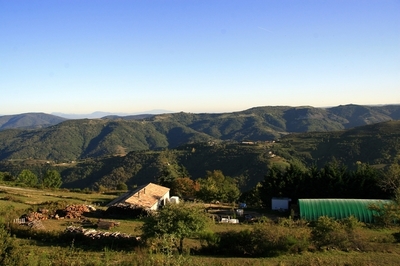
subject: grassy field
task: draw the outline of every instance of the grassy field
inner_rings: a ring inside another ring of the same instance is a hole
[[[400,244],[394,235],[399,232],[399,227],[385,228],[386,229],[366,226],[361,227],[357,232],[358,238],[366,245],[364,250],[354,250],[342,251],[336,248],[331,249],[325,248],[320,250],[312,249],[304,250],[297,254],[286,254],[265,258],[250,258],[242,257],[238,254],[230,257],[206,255],[193,252],[192,254],[176,255],[149,252],[147,247],[133,247],[128,246],[121,249],[114,249],[112,245],[98,248],[92,248],[90,243],[86,246],[78,245],[74,240],[65,242],[49,241],[49,235],[64,231],[67,226],[71,225],[80,226],[83,219],[48,219],[42,221],[45,229],[43,230],[49,234],[39,238],[37,233],[32,233],[32,237],[27,238],[21,237],[14,238],[14,242],[17,247],[17,252],[13,256],[13,265],[230,265],[281,265],[319,265],[399,265],[400,257]],[[6,187],[0,185],[0,209],[10,209],[2,219],[4,223],[30,210],[35,210],[39,206],[53,202],[61,202],[68,204],[91,204],[102,210],[106,209],[104,205],[117,196],[112,195],[93,193],[78,193],[61,190],[42,190]],[[88,214],[84,219],[95,223],[100,219],[118,222],[120,225],[107,231],[127,233],[136,236],[141,236],[140,226],[144,223],[139,219],[110,219]],[[211,226],[210,230],[216,233],[221,232],[233,231],[238,232],[246,230],[251,231],[255,225],[243,223],[239,224],[222,224],[216,223]],[[199,239],[184,239],[187,250],[199,250],[201,246]],[[272,229],[280,230],[279,224],[271,224]],[[262,214],[273,217],[271,213],[263,212]],[[227,206],[227,211],[232,207]]]
[[[29,205],[38,205],[45,202],[59,201],[61,200],[71,204],[82,203],[98,205],[103,205],[118,196],[114,195],[109,195],[102,193],[83,193],[71,192],[67,190],[44,190],[25,188],[15,187],[1,186],[0,184],[0,197],[3,201],[6,196],[12,197],[11,201],[23,203]]]
[[[239,266],[309,266],[347,266],[351,265],[358,266],[366,266],[399,265],[400,257],[399,252],[345,252],[336,250],[324,252],[307,252],[296,255],[284,255],[276,257],[266,258],[251,258],[231,257],[188,255],[180,255],[170,256],[162,254],[152,254],[145,250],[138,249],[130,251],[113,251],[109,249],[105,249],[98,251],[83,250],[72,246],[62,247],[43,244],[39,245],[24,240],[19,243],[23,249],[21,256],[30,259],[14,265],[103,265],[183,265],[187,266],[192,265]]]

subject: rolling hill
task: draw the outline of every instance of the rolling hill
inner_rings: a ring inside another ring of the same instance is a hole
[[[220,170],[226,175],[233,177],[240,177],[247,182],[241,187],[245,190],[254,187],[258,182],[262,181],[271,164],[287,165],[292,162],[298,165],[323,167],[327,163],[335,159],[351,169],[361,162],[379,168],[400,160],[400,121],[389,121],[339,131],[325,132],[294,133],[283,136],[279,141],[270,141],[254,143],[241,143],[229,141],[186,143],[175,148],[155,151],[145,149],[127,152],[126,155],[94,157],[68,162],[55,162],[43,160],[28,159],[20,160],[0,160],[0,171],[9,172],[16,176],[24,169],[30,169],[39,176],[47,169],[55,169],[61,173],[63,178],[63,187],[72,188],[83,188],[87,187],[97,189],[101,186],[111,188],[115,188],[117,184],[124,183],[130,186],[154,182],[167,171],[178,171],[185,172],[194,179],[205,176],[206,171]],[[87,129],[80,128],[86,133],[81,135],[90,140],[101,131],[106,135],[113,130],[110,121],[98,120],[86,120],[86,126],[92,130],[92,136]],[[80,142],[73,147],[83,144],[90,155],[99,150],[101,143],[92,143],[76,137]],[[150,133],[154,136],[160,133],[160,141],[152,143],[159,146],[166,145],[168,139],[158,131],[149,131],[142,134]],[[71,126],[70,135],[79,134],[74,131],[76,121],[68,121],[61,124],[64,132],[68,131],[67,125]],[[121,134],[126,134],[134,132],[127,124],[125,130],[121,129],[121,125],[117,123],[117,130],[122,130]],[[134,139],[134,143],[149,143],[142,139]],[[66,150],[73,145],[66,145],[57,148]],[[184,132],[181,137],[189,136],[191,132]],[[71,153],[79,151],[71,149]],[[41,143],[39,138],[36,142]]]
[[[23,113],[25,114],[10,115],[0,116],[0,130],[11,129],[33,129],[42,128],[60,123],[68,119],[57,116],[47,114],[43,113]]]
[[[12,129],[0,131],[0,160],[15,159],[35,159],[61,161],[67,161],[116,155],[124,155],[132,151],[171,149],[189,143],[229,141],[239,142],[244,141],[264,141],[278,139],[290,133],[338,131],[362,125],[369,125],[380,122],[400,119],[400,105],[372,106],[347,105],[329,108],[275,106],[257,107],[240,112],[209,114],[175,113],[138,117],[106,117],[102,119],[87,119],[69,120],[44,128],[30,130]],[[30,116],[25,115],[25,120]]]

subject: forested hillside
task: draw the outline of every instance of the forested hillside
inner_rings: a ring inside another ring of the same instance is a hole
[[[106,156],[123,155],[133,151],[172,149],[187,143],[230,141],[268,141],[278,139],[290,133],[338,131],[356,126],[373,124],[379,122],[400,119],[400,105],[378,106],[367,106],[348,105],[329,108],[299,107],[276,106],[258,107],[239,112],[214,114],[205,114],[177,113],[138,117],[117,117],[113,116],[102,119],[92,119],[70,120],[45,128],[32,130],[11,129],[0,131],[0,160],[15,159],[33,159],[59,161],[72,161],[87,158],[97,158]]]
[[[334,158],[348,165],[354,164],[358,162],[367,163],[372,165],[389,164],[393,162],[400,161],[400,121],[390,121],[346,130],[331,132],[318,132],[291,134],[284,137],[280,140],[280,146],[276,145],[274,151],[278,154],[288,159],[295,158],[307,165],[315,164],[321,166]]]
[[[303,168],[315,167],[320,168],[333,161],[340,163],[349,169],[355,169],[360,164],[366,164],[378,169],[400,161],[400,121],[390,121],[382,123],[333,132],[306,133],[290,134],[275,142],[271,141],[252,143],[216,142],[206,142],[181,145],[175,149],[168,149],[157,151],[146,150],[129,152],[124,156],[111,156],[100,158],[92,158],[64,163],[59,163],[43,160],[4,160],[0,162],[0,171],[9,172],[16,176],[24,169],[31,169],[39,176],[49,169],[55,169],[62,174],[64,187],[76,187],[97,189],[101,186],[109,188],[113,188],[122,183],[129,186],[140,185],[150,182],[157,182],[162,178],[190,177],[194,179],[204,177],[207,171],[220,170],[226,175],[240,180],[240,186],[245,190],[253,187],[262,180],[272,165],[287,166],[294,164]]]
[[[370,107],[350,105],[324,109],[309,107],[257,107],[242,112],[219,114],[195,114],[181,113],[157,115],[137,120],[129,118],[117,118],[69,120],[46,128],[30,130],[12,129],[0,131],[0,172],[7,172],[16,177],[23,169],[30,169],[40,178],[49,170],[56,170],[62,175],[63,187],[93,188],[115,188],[120,184],[132,186],[179,177],[189,177],[196,179],[204,177],[207,171],[221,170],[225,175],[235,178],[244,191],[262,181],[272,165],[286,166],[293,164],[303,168],[312,167],[323,167],[332,161],[340,162],[350,169],[354,169],[358,164],[368,164],[378,169],[400,161],[400,133],[399,106]],[[392,120],[386,122],[374,123],[381,120]],[[362,123],[364,126],[351,127]]]

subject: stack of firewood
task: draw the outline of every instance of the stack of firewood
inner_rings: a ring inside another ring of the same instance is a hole
[[[25,219],[26,222],[30,222],[40,220],[44,220],[48,218],[49,217],[45,214],[38,212],[30,212],[30,213],[22,215],[20,218],[21,219]]]
[[[65,209],[56,211],[56,218],[59,217],[63,217],[68,219],[72,219],[81,218],[82,214],[86,212],[90,212],[90,209],[86,206],[88,205],[77,205],[73,204],[75,205],[68,205]]]

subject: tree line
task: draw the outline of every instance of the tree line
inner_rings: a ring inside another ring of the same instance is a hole
[[[333,160],[321,168],[314,167],[306,168],[296,164],[291,164],[287,167],[281,167],[274,165],[270,167],[263,181],[256,186],[251,190],[244,193],[240,199],[254,205],[270,206],[271,198],[276,197],[289,197],[295,201],[300,198],[348,198],[371,199],[383,199],[394,198],[400,191],[400,166],[396,163],[389,166],[383,169],[378,169],[362,163],[357,164],[355,170],[351,170],[337,161]]]
[[[9,181],[21,186],[33,187],[52,188],[57,188],[61,187],[62,183],[62,179],[60,173],[55,170],[47,170],[40,178],[34,173],[30,170],[24,168],[17,176],[13,176],[10,172],[0,172],[0,181]]]
[[[367,164],[357,163],[354,169],[348,169],[343,163],[333,160],[320,169],[315,166],[307,168],[300,164],[293,163],[284,168],[274,164],[269,167],[263,181],[259,183],[250,190],[241,192],[240,186],[246,181],[243,177],[228,177],[220,170],[207,171],[205,176],[194,180],[189,174],[185,167],[178,164],[171,155],[159,159],[163,166],[157,180],[158,184],[171,188],[170,193],[184,199],[196,199],[206,202],[220,202],[231,203],[239,201],[244,202],[251,206],[258,207],[270,207],[272,197],[289,197],[295,202],[300,198],[348,198],[371,199],[382,199],[393,198],[400,194],[400,165],[395,163],[382,169],[378,169]],[[25,169],[15,176],[7,172],[0,172],[0,181],[11,181],[18,185],[31,187],[60,188],[63,182],[60,174],[57,170],[48,170],[39,176],[29,170]],[[115,185],[119,190],[127,190],[128,186],[122,181]]]

